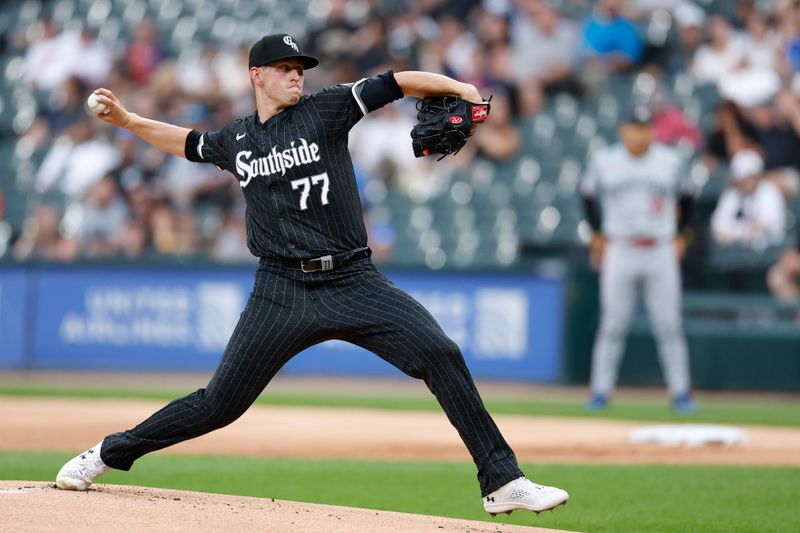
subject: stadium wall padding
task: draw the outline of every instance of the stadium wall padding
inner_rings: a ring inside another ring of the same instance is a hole
[[[0,268],[0,312],[2,317],[0,362],[5,368],[160,371],[210,371],[215,368],[252,288],[253,269],[245,267],[183,268],[132,266],[71,265],[67,266],[30,266],[23,268]],[[458,343],[474,376],[480,379],[509,379],[553,383],[561,381],[564,303],[562,280],[522,274],[406,272],[387,271],[387,276],[428,308],[451,338]],[[374,355],[343,341],[329,341],[306,350],[287,364],[284,373],[367,375],[400,375],[398,371]]]
[[[28,272],[22,268],[0,269],[0,368],[22,368],[26,366],[26,355],[27,347],[25,342],[30,332],[25,329],[30,326],[30,288]]]

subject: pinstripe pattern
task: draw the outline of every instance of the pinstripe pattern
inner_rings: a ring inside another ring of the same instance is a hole
[[[389,282],[368,260],[327,272],[310,273],[280,268],[274,258],[311,258],[364,248],[367,240],[353,167],[347,145],[347,134],[366,109],[375,109],[398,97],[399,87],[382,94],[387,82],[372,78],[349,85],[340,85],[301,99],[299,103],[260,123],[257,113],[232,123],[216,132],[190,133],[186,156],[191,160],[216,164],[237,176],[246,198],[248,245],[253,254],[262,258],[252,292],[217,369],[207,387],[174,401],[131,430],[109,435],[102,444],[101,457],[108,466],[127,471],[140,456],[221,428],[240,417],[288,360],[309,346],[330,339],[342,339],[372,351],[408,375],[425,381],[463,440],[477,466],[482,495],[486,495],[522,475],[515,458],[483,404],[457,345],[448,338],[433,318],[419,303]],[[303,190],[302,182],[327,172],[329,191],[324,184]],[[288,151],[292,166],[276,168],[276,152]],[[305,157],[295,160],[291,151],[301,143],[310,148]],[[359,99],[368,94],[368,105]]]
[[[299,103],[270,118],[262,125],[257,113],[235,121],[217,131],[204,133],[200,138],[196,151],[201,161],[215,164],[238,177],[247,203],[246,219],[249,251],[257,257],[285,257],[303,259],[366,247],[367,238],[353,166],[347,144],[349,131],[363,115],[349,85],[338,85],[301,99]],[[318,144],[320,160],[286,169],[285,173],[275,172],[267,176],[259,175],[247,181],[237,169],[237,162],[250,162],[258,156],[266,156],[274,149],[280,152],[301,141]],[[300,194],[290,182],[307,177],[326,172],[330,181],[327,205],[320,205],[319,187],[312,187],[308,199],[309,210],[298,210]],[[246,151],[250,156],[241,156]]]
[[[485,409],[457,345],[447,337],[431,315],[415,300],[392,284],[368,260],[330,272],[306,274],[263,264],[256,274],[255,286],[217,369],[208,386],[172,402],[133,429],[107,436],[101,454],[104,462],[113,468],[128,470],[136,459],[147,453],[193,438],[230,424],[246,411],[282,366],[293,356],[307,347],[328,339],[342,339],[370,350],[411,377],[424,380],[466,445],[478,469],[478,478],[483,496],[521,475],[514,455]]]

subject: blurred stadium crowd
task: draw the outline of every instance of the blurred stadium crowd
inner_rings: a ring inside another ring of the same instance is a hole
[[[800,258],[796,243],[800,205],[800,2],[741,0],[312,0],[300,3],[275,0],[28,0],[0,7],[2,90],[0,94],[0,257],[54,261],[174,258],[180,260],[249,261],[244,234],[244,206],[237,181],[211,166],[197,165],[160,153],[123,131],[107,127],[87,113],[85,98],[98,85],[112,89],[130,111],[195,129],[214,129],[255,109],[247,72],[247,49],[261,35],[277,30],[291,32],[322,65],[306,73],[307,92],[390,69],[438,71],[479,87],[484,95],[494,94],[492,118],[462,153],[439,162],[413,158],[409,134],[415,115],[413,100],[389,106],[363,119],[350,135],[372,248],[378,261],[435,268],[499,268],[522,264],[529,258],[569,253],[589,240],[576,189],[589,153],[614,141],[620,113],[634,100],[648,104],[656,115],[654,130],[659,141],[679,146],[693,162],[691,177],[700,192],[690,267],[700,272],[757,271],[783,299],[797,299]]]

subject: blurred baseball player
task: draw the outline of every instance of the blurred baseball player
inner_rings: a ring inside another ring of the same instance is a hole
[[[483,404],[458,347],[420,304],[387,280],[372,264],[348,145],[348,131],[366,114],[404,96],[454,95],[472,102],[483,102],[475,87],[440,75],[421,72],[386,73],[349,84],[330,87],[310,96],[303,96],[304,69],[315,67],[319,60],[303,54],[297,42],[287,34],[265,36],[249,50],[249,73],[258,109],[250,116],[238,119],[216,131],[199,132],[147,119],[127,111],[109,89],[96,89],[97,101],[110,109],[99,117],[107,123],[128,129],[157,148],[198,163],[212,163],[237,177],[247,203],[247,233],[250,252],[261,258],[251,295],[208,387],[175,400],[132,429],[109,435],[100,443],[69,461],[57,475],[57,487],[85,491],[97,477],[112,468],[127,471],[140,456],[227,426],[244,413],[278,371],[294,354],[328,339],[342,339],[372,351],[411,377],[424,380],[464,442],[476,464],[485,511],[493,514],[523,509],[539,512],[566,503],[569,494],[560,489],[538,485],[524,478],[514,455]]]
[[[636,106],[624,119],[618,131],[622,142],[596,152],[589,161],[581,189],[587,218],[594,232],[591,244],[592,259],[600,268],[600,293],[601,319],[593,350],[591,378],[591,394],[587,407],[594,410],[606,407],[617,378],[623,347],[639,291],[643,291],[647,311],[657,342],[660,361],[675,411],[688,414],[696,410],[691,398],[687,348],[681,321],[681,287],[679,263],[685,251],[684,231],[688,226],[693,199],[685,163],[676,149],[653,142],[652,115],[648,107]],[[599,197],[601,209],[596,204]]]

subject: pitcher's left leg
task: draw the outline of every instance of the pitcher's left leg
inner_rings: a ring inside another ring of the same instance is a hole
[[[458,346],[448,338],[427,311],[409,296],[399,292],[390,298],[392,308],[390,313],[376,316],[382,323],[377,323],[365,334],[347,338],[351,342],[371,351],[408,375],[423,380],[434,395],[451,423],[455,427],[470,453],[478,469],[478,477],[482,494],[486,494],[523,475],[519,468],[514,454],[485,408]]]
[[[372,351],[408,375],[423,380],[439,402],[451,423],[455,427],[469,451],[477,467],[484,509],[492,515],[522,509],[538,512],[551,509],[567,502],[569,495],[562,489],[535,484],[523,476],[514,454],[485,408],[457,345],[449,339],[427,310],[409,295],[396,287],[370,265],[364,267],[358,274],[334,284],[326,284],[320,290],[318,312],[322,314],[327,328],[339,338],[353,343]]]
[[[324,321],[340,338],[370,350],[411,377],[422,379],[438,400],[448,418],[463,440],[477,466],[481,491],[484,496],[522,475],[515,456],[486,410],[458,347],[444,332],[427,310],[409,295],[396,287],[371,266],[347,282],[320,288],[321,293],[317,310],[325,316]]]

